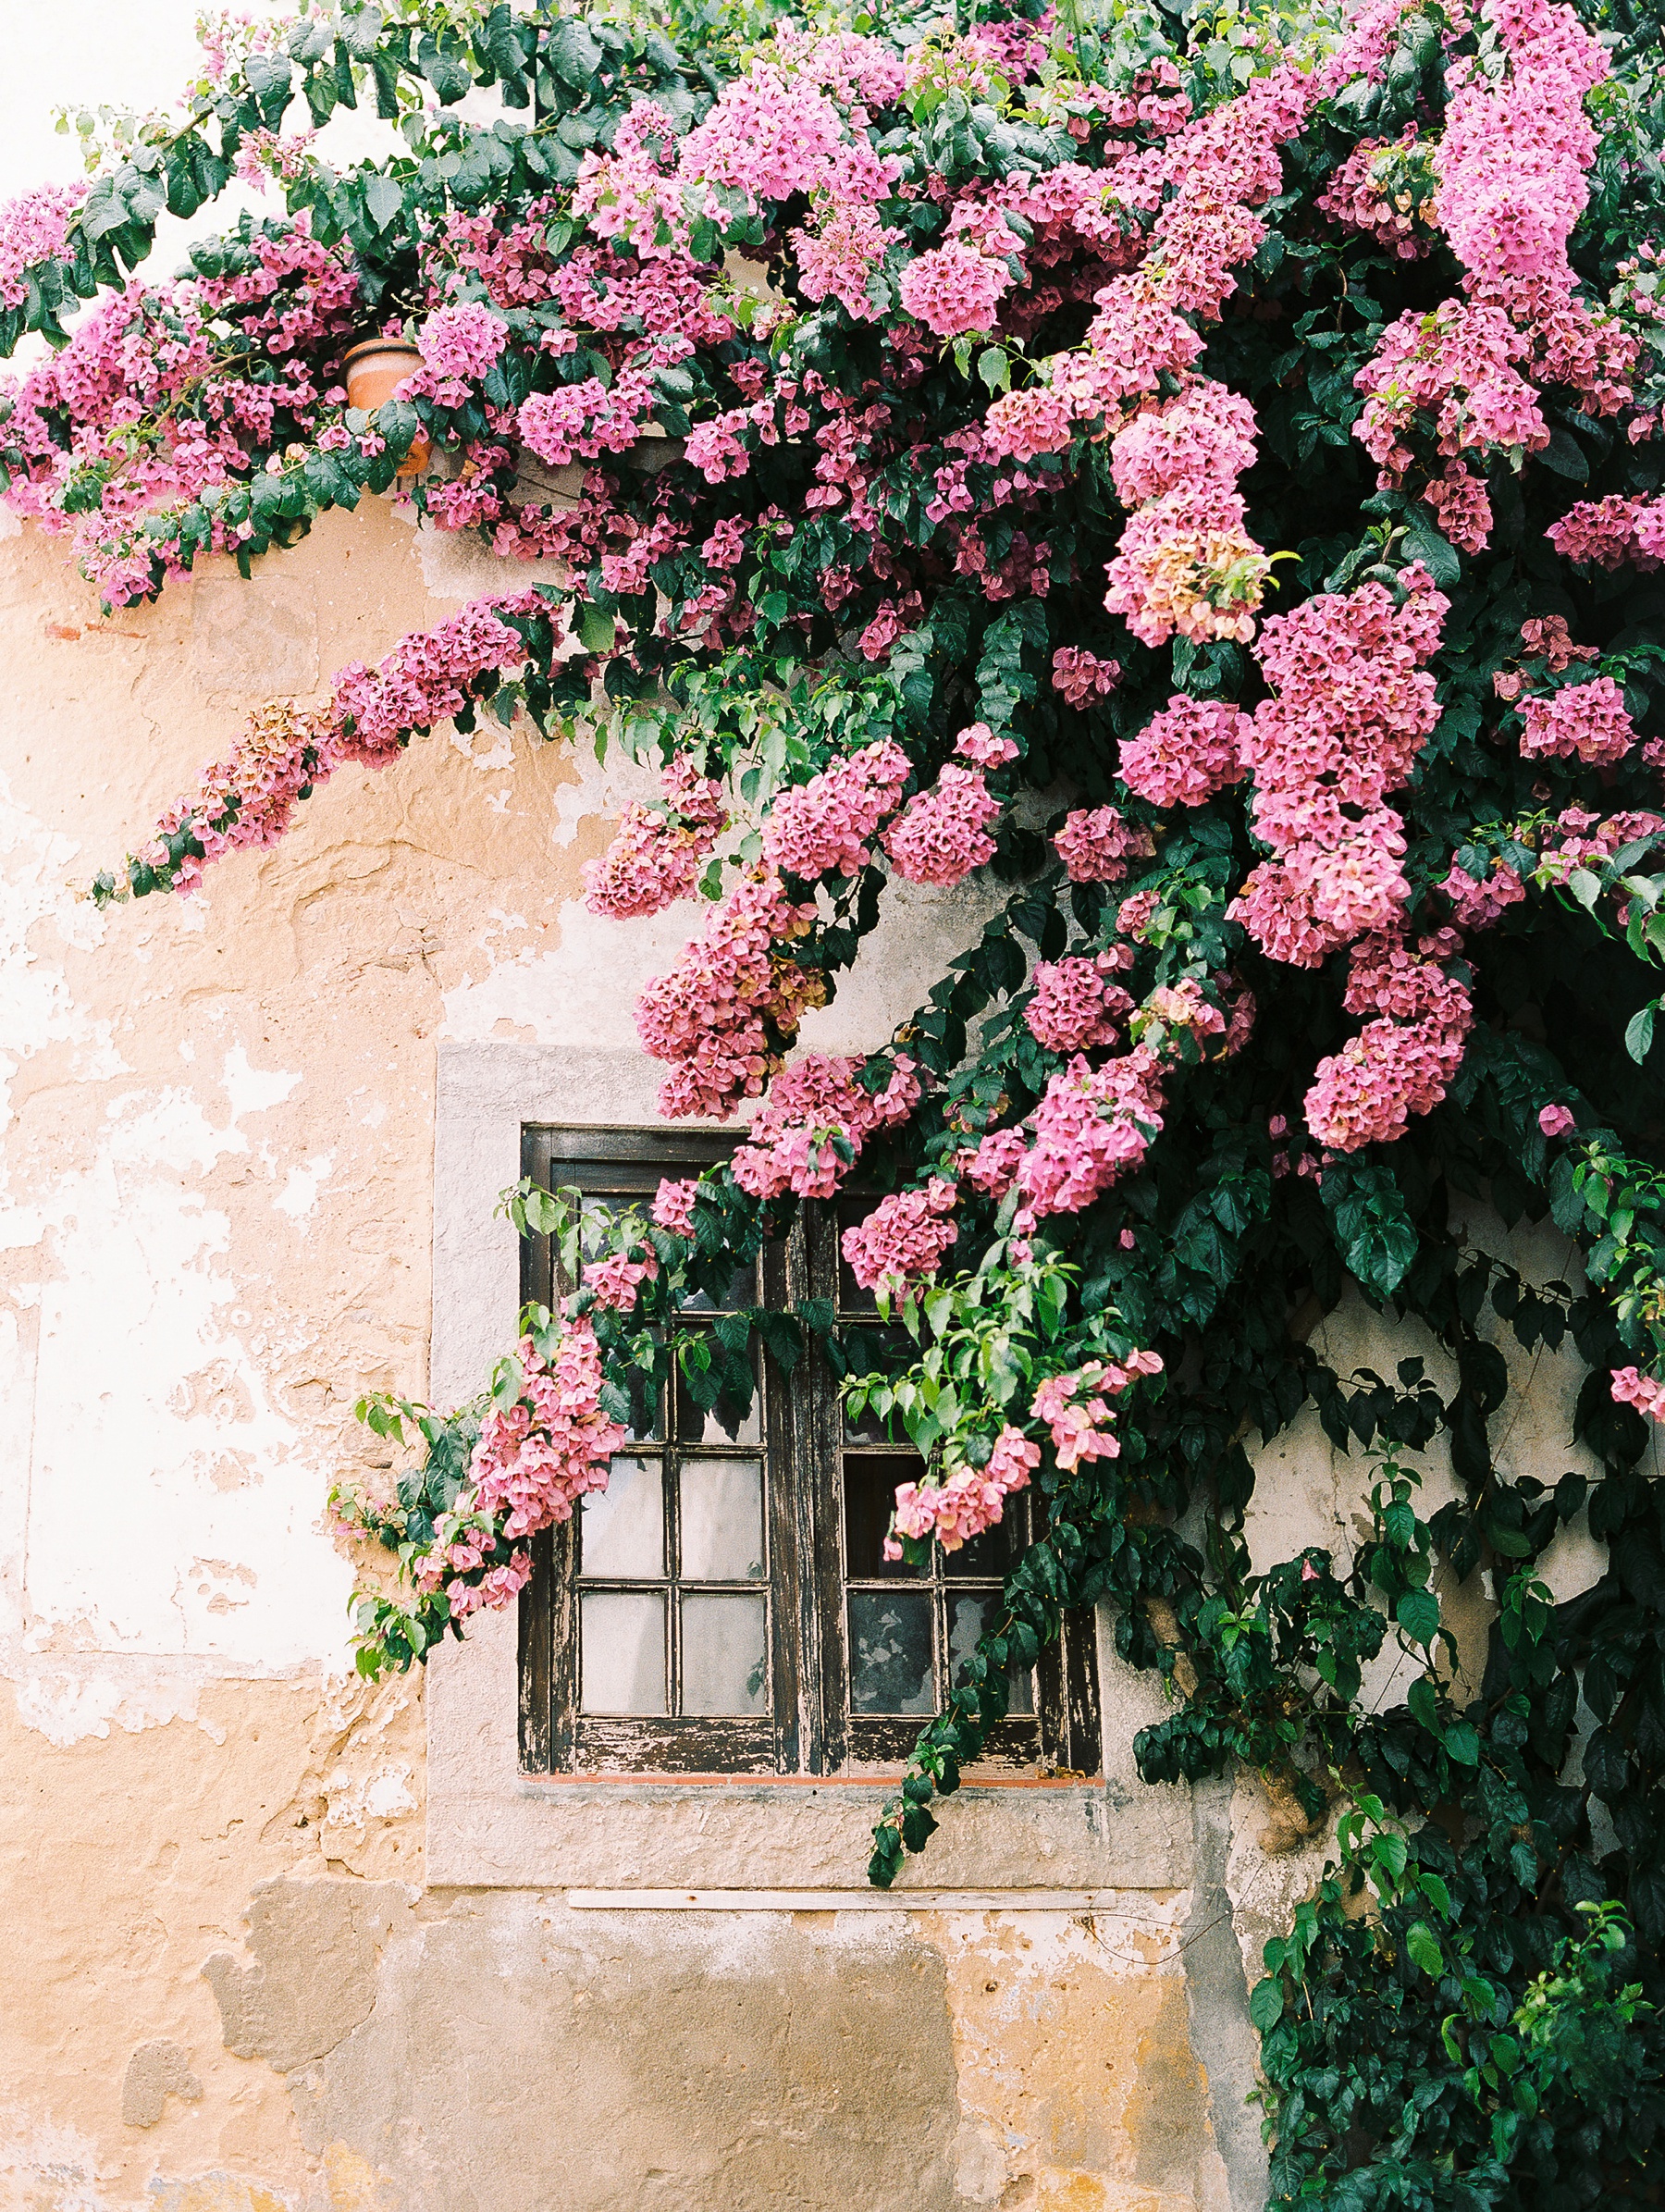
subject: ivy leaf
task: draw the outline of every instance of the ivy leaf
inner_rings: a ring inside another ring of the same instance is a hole
[[[1284,1996],[1281,1981],[1276,1977],[1268,1977],[1258,1983],[1251,1996],[1250,2006],[1251,2019],[1257,2031],[1264,2036],[1282,2020],[1284,2010]]]
[[[1331,1168],[1323,1178],[1320,1195],[1332,1215],[1336,1242],[1350,1272],[1367,1289],[1386,1297],[1396,1290],[1415,1258],[1419,1241],[1393,1170],[1380,1166],[1357,1167],[1344,1162]]]

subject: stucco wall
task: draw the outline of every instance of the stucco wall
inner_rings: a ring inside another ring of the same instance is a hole
[[[604,2205],[1064,2204],[1167,2212],[1230,2200],[1190,2018],[1224,1922],[1196,1922],[1190,1806],[1132,1781],[1125,1738],[1152,1710],[1142,1685],[1110,1717],[1120,1765],[1092,1807],[995,1820],[993,1857],[948,1838],[927,1880],[1092,1892],[1093,1910],[579,1911],[563,1885],[621,1872],[615,1839],[628,1828],[664,1879],[687,1878],[683,1810],[597,1807],[568,1837],[554,1889],[456,1860],[425,1885],[426,1740],[420,1681],[366,1689],[345,1671],[349,1566],[322,1527],[326,1488],[367,1452],[350,1403],[364,1387],[427,1388],[438,1055],[476,1069],[577,1044],[618,1067],[621,1118],[644,1111],[628,1006],[693,917],[613,930],[569,903],[635,772],[607,773],[524,738],[419,744],[392,772],[339,776],[281,848],[220,868],[203,895],[96,913],[80,894],[273,690],[308,696],[347,660],[374,657],[489,580],[373,500],[245,586],[208,568],[156,608],[105,621],[54,545],[28,531],[0,543],[5,878],[0,1341],[6,1366],[0,1572],[6,1993],[0,2039],[8,2199],[32,2207]],[[916,900],[817,1031],[824,1044],[884,1034],[938,952],[974,926],[976,897]],[[814,1888],[858,1887],[868,1797],[853,1792],[806,1852],[803,1811],[752,1792],[696,1817]]]
[[[909,1882],[1025,1891],[979,1905],[664,1913],[586,1899],[580,1887],[699,1882],[701,1865],[738,1862],[743,1883],[857,1887],[866,1793],[788,1806],[763,1790],[569,1799],[556,1819],[512,1773],[511,1624],[493,1624],[436,1686],[434,1876],[424,1878],[429,1749],[419,1679],[364,1688],[345,1669],[350,1568],[322,1526],[329,1480],[384,1456],[350,1418],[364,1387],[425,1392],[436,1310],[442,1390],[471,1389],[513,1293],[489,1207],[493,1155],[445,1171],[436,1299],[434,1153],[515,1118],[514,1085],[583,1064],[584,1117],[648,1113],[652,1071],[635,1055],[629,1002],[692,922],[686,908],[638,926],[598,924],[571,901],[635,777],[516,736],[419,742],[393,771],[339,775],[280,848],[219,867],[202,896],[95,912],[80,893],[274,690],[302,695],[488,584],[491,568],[370,500],[244,585],[208,567],[158,607],[105,621],[54,545],[26,531],[0,542],[0,1741],[6,2004],[0,2017],[0,2201],[48,2211],[574,2206],[998,2205],[1137,2212],[1259,2204],[1246,1992],[1259,1944],[1317,1874],[1325,1840],[1293,1837],[1252,1781],[1186,1796],[1138,1785],[1127,1746],[1153,1691],[1106,1664],[1107,1783],[1053,1803],[963,1802]],[[977,891],[910,900],[812,1034],[823,1045],[876,1042],[977,918]],[[1250,1526],[1257,1557],[1353,1539],[1359,1477],[1306,1418],[1266,1455]],[[1560,1472],[1572,1372],[1548,1356],[1521,1363],[1503,1463]],[[1325,1350],[1343,1370],[1431,1348],[1346,1314],[1329,1323]],[[1588,1576],[1590,1547],[1570,1532],[1549,1569],[1570,1589]],[[1514,1248],[1536,1273],[1564,1272],[1569,1255],[1548,1235]],[[1458,1606],[1473,1664],[1485,1604]]]

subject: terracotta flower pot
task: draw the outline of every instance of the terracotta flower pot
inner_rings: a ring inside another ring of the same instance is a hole
[[[372,412],[392,397],[397,388],[422,365],[419,349],[405,341],[377,338],[356,343],[343,357],[349,406]],[[421,474],[428,464],[431,445],[426,432],[419,432],[396,472],[401,478]]]

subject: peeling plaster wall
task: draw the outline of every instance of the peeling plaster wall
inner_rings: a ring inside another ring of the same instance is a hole
[[[302,697],[493,581],[483,556],[419,539],[373,500],[244,586],[210,565],[159,607],[104,620],[53,544],[14,532],[0,553],[0,1905],[8,1936],[0,2049],[0,2212],[451,2212],[527,2208],[1023,2206],[1041,2212],[1249,2212],[1264,2194],[1245,2001],[1261,1944],[1317,1875],[1327,1839],[1297,1835],[1252,1780],[1187,1801],[1137,1784],[1126,1750],[1152,1689],[1107,1672],[1109,1779],[1062,1827],[1004,1825],[998,1864],[942,1840],[924,1880],[1089,1881],[1108,1852],[1115,1885],[1092,1910],[656,1913],[576,1910],[561,1883],[623,1830],[598,1803],[543,1875],[468,1872],[453,1838],[492,1759],[514,1795],[511,1743],[435,1772],[449,1841],[424,1880],[428,1760],[421,1681],[359,1686],[345,1669],[347,1563],[323,1527],[328,1483],[384,1456],[350,1416],[367,1386],[422,1394],[428,1379],[439,1049],[478,1069],[580,1046],[602,1069],[635,1053],[630,1000],[693,925],[689,908],[619,930],[574,905],[579,871],[641,777],[504,735],[422,741],[389,772],[342,772],[280,847],[217,868],[203,896],[94,913],[80,887],[138,838],[263,697]],[[632,1811],[629,1850],[669,1880],[707,1847],[858,1885],[859,1805],[844,1831],[739,1798]],[[906,896],[848,989],[810,1025],[823,1047],[870,1044],[913,1003],[920,979],[980,918],[978,894]],[[1304,1420],[1267,1452],[1250,1526],[1257,1558],[1354,1539],[1358,1476]],[[1504,1464],[1561,1471],[1571,1368],[1521,1361]],[[1327,1324],[1326,1352],[1343,1369],[1431,1349],[1346,1312]],[[1589,1577],[1594,1552],[1571,1531],[1549,1565],[1568,1590]],[[1515,1250],[1544,1276],[1568,1264],[1548,1238]],[[1485,1628],[1478,1601],[1459,1620],[1467,1668]]]

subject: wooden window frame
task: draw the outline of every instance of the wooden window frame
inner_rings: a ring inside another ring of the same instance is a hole
[[[771,1711],[747,1717],[602,1717],[578,1712],[576,1518],[534,1539],[532,1578],[519,1602],[519,1768],[529,1775],[881,1778],[905,1766],[926,1716],[856,1714],[849,1710],[842,1454],[846,1443],[834,1376],[817,1346],[788,1376],[765,1360],[762,1380]],[[1101,1745],[1094,1619],[1090,1609],[1069,1618],[1035,1669],[1034,1713],[999,1723],[972,1773],[1001,1778],[1099,1774]],[[524,1124],[522,1132],[522,1172],[547,1189],[561,1184],[649,1199],[662,1176],[696,1172],[729,1155],[739,1138],[711,1131]],[[762,1302],[782,1310],[808,1296],[839,1295],[838,1228],[832,1205],[800,1205],[788,1234],[765,1249],[760,1270]],[[555,1286],[550,1239],[527,1236],[521,1244],[522,1302],[551,1304]],[[1019,1537],[1028,1530],[1030,1498],[1014,1499]],[[939,1625],[944,1617],[940,1574],[928,1582]]]

